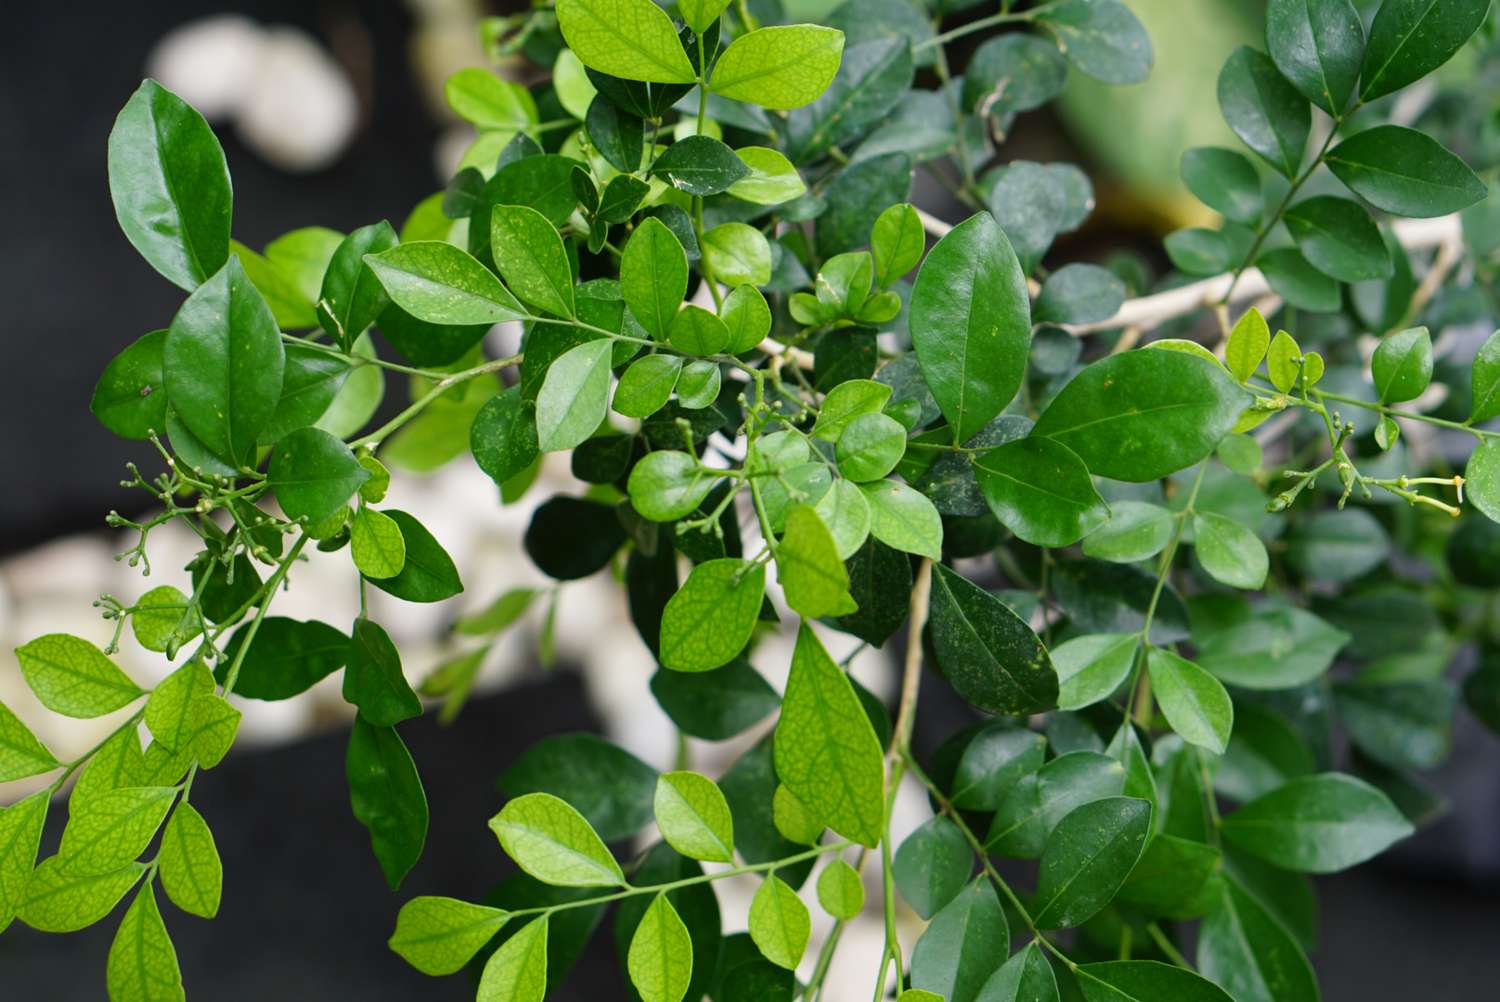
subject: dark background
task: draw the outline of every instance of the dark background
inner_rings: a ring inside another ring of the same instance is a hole
[[[144,452],[109,435],[87,412],[92,385],[108,359],[142,332],[166,325],[182,295],[139,259],[115,226],[105,176],[105,141],[117,110],[139,82],[148,51],[162,34],[186,20],[225,9],[307,29],[346,63],[366,106],[353,145],[333,168],[296,178],[276,171],[220,129],[235,183],[235,236],[253,248],[294,227],[317,224],[345,231],[382,217],[398,223],[415,202],[436,188],[431,153],[439,128],[422,101],[408,58],[409,19],[404,4],[242,0],[233,4],[85,2],[66,5],[12,4],[0,44],[0,195],[6,210],[0,237],[0,302],[5,303],[0,427],[7,429],[7,490],[0,492],[0,552],[15,552],[59,535],[98,528],[105,510],[139,503],[115,486],[122,463]],[[191,997],[222,1000],[357,998],[372,1000],[473,998],[464,977],[431,980],[410,969],[384,946],[400,901],[418,893],[477,894],[506,871],[486,822],[500,804],[492,779],[530,743],[547,734],[594,727],[576,677],[562,671],[541,682],[474,703],[454,728],[441,729],[428,717],[403,729],[426,782],[433,817],[428,851],[398,897],[387,891],[347,805],[343,774],[344,735],[335,732],[287,747],[232,756],[194,796],[217,835],[226,866],[224,908],[212,923],[173,913],[169,918]],[[1500,821],[1495,742],[1461,713],[1454,760],[1433,781],[1457,806],[1451,815],[1378,862],[1318,883],[1323,899],[1322,943],[1314,959],[1329,1002],[1375,1002],[1429,996],[1463,1000],[1495,998],[1492,954],[1500,939]],[[114,923],[108,920],[81,934],[48,937],[15,924],[0,940],[0,999],[70,1001],[103,997],[103,965]],[[600,934],[559,999],[623,999],[608,936]],[[928,685],[923,737],[953,730],[963,712]]]

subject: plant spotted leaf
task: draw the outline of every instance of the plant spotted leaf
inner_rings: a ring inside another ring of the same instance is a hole
[[[369,832],[374,853],[390,887],[395,890],[420,857],[426,838],[429,818],[426,798],[413,760],[394,728],[375,726],[361,716],[357,716],[346,753],[346,773],[353,815]]]
[[[892,480],[880,481],[858,485],[870,508],[870,534],[893,549],[937,560],[941,557],[943,534],[941,516],[928,498],[913,488]]]
[[[709,83],[710,89],[720,96],[779,110],[799,109],[817,99],[833,80],[839,68],[844,46],[844,34],[839,30],[810,24],[758,28],[735,39],[716,62]]]
[[[109,136],[109,186],[117,217],[128,240],[159,273],[190,293],[221,269],[228,258],[232,200],[229,174],[221,146],[201,114],[153,80],[145,80],[122,109]]]
[[[83,639],[66,634],[49,634],[30,641],[15,650],[27,684],[45,707],[66,716],[78,718],[96,717],[120,708],[139,698],[145,693],[94,645]]]
[[[544,793],[531,793],[511,800],[488,822],[506,852],[529,874],[548,884],[571,887],[625,886],[626,882],[620,867],[588,822],[573,808],[560,798]]]
[[[474,416],[469,432],[469,447],[477,465],[497,484],[502,485],[520,474],[534,463],[540,455],[534,409],[524,398],[521,385],[510,387],[487,400]]]
[[[652,172],[663,177],[676,188],[696,196],[708,196],[724,192],[749,175],[750,169],[724,142],[705,135],[694,135],[679,140],[666,149],[652,164]]]
[[[1058,698],[1058,679],[1044,646],[1029,626],[997,598],[941,564],[934,571],[928,626],[937,662],[949,682],[968,703],[989,712],[1020,715],[1054,708]]]
[[[538,446],[543,453],[572,449],[590,437],[606,418],[609,400],[612,342],[606,339],[588,340],[570,349],[550,366],[536,402],[536,422]]]
[[[185,998],[177,956],[161,916],[152,883],[146,882],[124,914],[109,951],[106,969],[106,981],[111,1002],[166,1002]]]
[[[535,209],[525,205],[495,205],[491,218],[491,251],[500,273],[516,296],[523,301],[558,316],[571,317],[575,315],[574,290],[571,268],[560,236],[549,220]]]
[[[646,418],[662,409],[671,397],[683,369],[683,360],[679,355],[653,354],[641,358],[632,363],[620,377],[611,404],[612,409],[626,417]]]
[[[881,751],[873,730],[848,679],[833,661],[806,623],[799,630],[780,720],[776,728],[775,757],[777,775],[792,793],[836,832],[871,847],[879,843],[883,808],[884,774]]]
[[[841,858],[836,858],[820,873],[816,886],[819,903],[826,912],[835,918],[847,921],[855,917],[863,910],[865,899],[864,887],[857,870]]]
[[[650,0],[562,0],[557,9],[558,24],[567,43],[587,67],[624,79],[663,83],[693,83],[698,74],[689,60],[667,15]]]
[[[1173,730],[1187,741],[1218,754],[1225,752],[1233,724],[1234,708],[1229,696],[1219,681],[1201,667],[1165,649],[1154,648],[1148,653],[1147,663],[1153,687],[1153,693]]]
[[[477,1002],[542,1002],[548,983],[548,946],[549,916],[542,915],[521,928],[501,945],[485,964],[478,986]]]
[[[664,667],[677,671],[706,672],[726,664],[739,654],[749,640],[762,604],[765,579],[764,568],[739,559],[725,558],[698,563],[680,589],[666,604],[660,630],[661,661]]]
[[[519,302],[480,262],[461,249],[443,241],[417,241],[403,244],[365,258],[365,262],[397,306],[419,320],[434,324],[490,324],[519,318],[525,313]]]
[[[212,918],[217,914],[221,900],[223,875],[221,862],[212,833],[202,816],[190,803],[182,802],[174,811],[163,832],[159,860],[161,882],[170,900],[185,911],[204,918]]]
[[[328,335],[346,349],[381,315],[390,300],[380,281],[367,265],[366,257],[390,250],[400,241],[388,222],[383,221],[353,231],[341,241],[331,258],[324,275],[318,299],[317,319]]]
[[[1065,816],[1049,836],[1041,858],[1035,919],[1040,929],[1079,926],[1110,902],[1131,872],[1144,849],[1150,831],[1152,808],[1150,801],[1127,797],[1100,799],[1077,808]]]
[[[766,959],[780,967],[795,971],[805,951],[811,928],[809,911],[793,889],[773,873],[764,879],[752,900],[749,915],[749,931],[755,945]]]
[[[455,973],[464,967],[509,919],[509,914],[501,909],[446,897],[420,896],[405,903],[398,914],[396,927],[388,943],[389,947],[415,968],[428,975],[439,976]]]
[[[729,863],[733,858],[733,822],[728,805],[719,789],[712,781],[697,773],[681,771],[665,773],[658,778],[654,800],[654,813],[663,837],[676,851],[689,858]]]
[[[1126,5],[1116,0],[1066,0],[1037,13],[1045,26],[1056,35],[1066,58],[1082,72],[1103,82],[1120,85],[1140,83],[1148,77],[1153,61],[1152,45],[1145,28]]]
[[[646,910],[635,930],[628,949],[627,968],[631,981],[644,1002],[681,1002],[692,980],[693,962],[693,948],[688,929],[664,893],[658,894]]]
[[[145,439],[153,431],[159,432],[165,429],[167,402],[162,369],[166,329],[146,333],[113,358],[100,377],[90,402],[90,410],[103,425],[114,433],[128,439]]]

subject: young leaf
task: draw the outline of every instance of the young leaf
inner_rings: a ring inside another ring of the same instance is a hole
[[[760,205],[780,205],[798,198],[806,192],[806,185],[794,165],[781,152],[767,147],[747,146],[734,151],[749,169],[749,174],[726,189],[731,196]]]
[[[1006,235],[989,213],[979,213],[952,229],[926,256],[912,292],[909,324],[916,353],[929,389],[954,430],[957,443],[965,442],[1004,408],[1019,388],[1026,365],[1031,338],[1030,302],[1020,265]]]
[[[67,634],[49,634],[33,640],[15,650],[27,684],[45,707],[63,715],[76,718],[92,718],[116,710],[140,697],[144,692],[95,646],[87,641]]]
[[[110,1000],[114,1002],[165,1002],[185,999],[177,956],[159,911],[153,886],[148,882],[141,889],[123,917],[109,951],[106,969],[106,981]]]
[[[713,313],[700,307],[689,305],[676,314],[669,327],[668,337],[673,347],[687,355],[702,356],[717,354],[725,348],[729,339],[729,331],[723,322]]]
[[[729,4],[729,0],[679,0],[677,7],[683,19],[692,30],[700,35],[706,33],[710,27],[717,23],[720,15]]]
[[[689,278],[687,259],[679,241],[659,219],[648,217],[641,223],[625,246],[620,263],[620,287],[626,304],[635,318],[656,340],[665,340],[672,321],[686,293]]]
[[[893,870],[896,886],[904,900],[924,919],[930,919],[958,895],[969,882],[974,866],[973,853],[961,830],[947,817],[939,815],[928,820],[903,841],[894,857]]]
[[[178,752],[187,751],[200,724],[200,705],[214,694],[214,677],[200,661],[191,661],[171,674],[155,688],[147,702],[144,717],[153,738],[167,749]]]
[[[363,718],[376,727],[392,727],[395,723],[421,715],[421,704],[403,674],[399,653],[384,629],[369,619],[362,617],[354,621],[343,683],[343,695],[346,701],[358,707]]]
[[[1049,836],[1041,859],[1034,919],[1040,929],[1080,926],[1111,901],[1141,856],[1151,826],[1152,806],[1148,800],[1119,797],[1101,799],[1077,808],[1064,817]]]
[[[1296,778],[1224,817],[1221,828],[1228,843],[1283,868],[1312,873],[1334,873],[1367,860],[1413,832],[1413,828],[1382,792],[1354,777],[1333,772]]]
[[[636,360],[622,374],[616,387],[611,406],[616,412],[628,417],[645,418],[658,411],[667,404],[683,370],[683,360],[679,355],[651,354]]]
[[[1021,539],[1038,546],[1058,547],[1070,545],[1099,528],[1109,519],[1109,509],[1095,489],[1087,467],[1070,449],[1053,439],[1028,437],[1009,442],[973,458],[974,472],[980,488],[994,516]]]
[[[940,559],[943,541],[943,527],[940,514],[928,498],[913,488],[892,480],[857,485],[870,507],[870,534],[891,548],[906,553],[913,553],[935,560]]]
[[[1373,21],[1361,69],[1360,101],[1365,103],[1405,87],[1447,62],[1482,24],[1489,9],[1488,0],[1389,0],[1382,4]]]
[[[677,852],[692,859],[730,863],[733,859],[733,823],[729,807],[721,791],[712,781],[696,773],[683,771],[665,773],[658,777],[654,800],[654,813],[663,837]]]
[[[556,11],[559,27],[570,49],[590,68],[626,80],[687,84],[696,81],[697,73],[687,56],[669,17],[650,0],[559,0]]]
[[[1233,725],[1234,707],[1227,692],[1219,681],[1201,667],[1165,649],[1155,647],[1149,651],[1147,663],[1153,687],[1153,693],[1173,730],[1185,740],[1218,754],[1224,754]]]
[[[97,875],[115,871],[140,855],[155,836],[178,793],[174,787],[140,786],[107,791],[74,805],[57,853],[61,868],[70,874]]]
[[[531,793],[511,800],[488,822],[505,851],[525,872],[548,885],[571,887],[627,886],[622,871],[588,821],[565,801],[546,793]]]
[[[59,762],[8,707],[0,702],[0,782],[7,782],[43,773],[59,766]]]
[[[284,361],[280,332],[267,304],[248,278],[238,260],[233,258],[191,294],[173,318],[163,348],[163,369],[166,392],[173,409],[191,434],[224,463],[237,467],[248,462],[262,430],[272,419],[281,393]]]
[[[1433,366],[1431,338],[1426,327],[1413,327],[1385,337],[1376,348],[1371,364],[1372,380],[1382,403],[1398,403],[1418,398],[1427,388],[1432,378]]]
[[[517,300],[484,265],[461,249],[444,241],[419,241],[403,244],[367,258],[365,262],[397,306],[419,320],[430,324],[463,325],[491,324],[521,318],[525,312]]]
[[[854,918],[863,910],[865,899],[864,887],[857,870],[841,858],[836,858],[820,873],[816,886],[819,903],[830,916],[847,921]]]
[[[899,203],[883,210],[876,220],[871,230],[870,247],[874,262],[875,280],[878,287],[886,288],[905,275],[919,263],[926,248],[926,234],[915,208],[908,203]]]
[[[1058,694],[1058,680],[1044,646],[1030,627],[1000,600],[942,564],[934,568],[929,629],[937,663],[954,689],[970,704],[988,712],[1020,715],[1055,708]]]
[[[719,224],[705,234],[702,243],[702,254],[718,281],[731,287],[742,285],[759,286],[766,285],[771,281],[772,265],[770,246],[765,236],[758,230],[746,224],[732,221]]]
[[[662,666],[676,671],[706,672],[726,664],[743,650],[749,640],[762,605],[765,577],[764,566],[737,559],[716,559],[697,564],[680,590],[668,601],[663,614],[660,634]]]
[[[1224,584],[1240,589],[1259,589],[1264,585],[1269,567],[1268,556],[1264,545],[1257,536],[1234,519],[1213,512],[1197,512],[1193,517],[1195,547],[1198,558],[1211,577]]]
[[[111,195],[118,220],[128,240],[159,273],[183,289],[191,292],[222,268],[228,258],[232,204],[230,177],[222,148],[202,115],[174,94],[149,79],[143,82],[121,111],[109,135],[108,169]]]
[[[1279,70],[1303,96],[1331,115],[1340,115],[1353,94],[1365,48],[1363,23],[1350,0],[1272,0],[1266,15],[1266,34],[1269,53]]]
[[[809,619],[852,613],[856,607],[848,592],[848,576],[829,530],[815,510],[807,505],[797,505],[787,513],[785,532],[775,551],[779,579],[789,606],[804,617]]]
[[[1176,351],[1131,351],[1109,356],[1086,367],[1061,390],[1040,416],[1031,435],[1055,438],[1079,456],[1093,475],[1134,482],[1154,480],[1192,465],[1210,454],[1250,401],[1250,395],[1238,386],[1223,368]]]
[[[548,985],[548,964],[549,916],[545,914],[532,920],[504,942],[487,961],[480,979],[476,1002],[542,1002]]]
[[[278,443],[268,468],[268,479],[284,512],[291,519],[313,524],[326,520],[346,504],[371,475],[344,442],[327,432],[315,427],[305,427],[287,435]]]
[[[783,784],[816,815],[841,835],[871,847],[879,843],[883,811],[884,772],[882,753],[873,729],[847,677],[832,660],[805,622],[799,630],[775,741],[776,772]]]
[[[1248,147],[1289,178],[1296,174],[1305,153],[1311,120],[1309,103],[1280,73],[1266,54],[1242,45],[1226,61],[1218,79],[1218,99],[1224,119]]]
[[[864,483],[882,479],[894,469],[905,453],[907,442],[906,428],[893,418],[884,414],[877,413],[857,415],[842,428],[836,447],[836,454],[839,471],[844,478],[855,483]]]
[[[693,945],[687,927],[665,894],[658,894],[646,910],[631,938],[626,965],[632,984],[639,993],[643,1002],[681,1002],[687,992],[693,973]]]
[[[646,454],[632,469],[627,486],[632,505],[637,513],[646,519],[657,522],[671,522],[689,515],[699,507],[720,478],[719,472],[703,466],[690,453],[673,450],[663,450]]]
[[[398,915],[396,927],[388,942],[391,949],[422,973],[437,976],[452,974],[462,969],[508,920],[509,914],[504,910],[447,897],[423,896],[412,899],[403,905]]]
[[[709,84],[710,90],[721,96],[777,110],[788,110],[801,107],[817,99],[834,79],[840,65],[844,44],[843,32],[809,23],[759,28],[736,38],[717,60]]]
[[[49,801],[48,791],[41,790],[0,810],[0,932],[4,931],[20,911],[28,898],[28,886],[34,867]]]
[[[540,212],[526,205],[496,205],[490,217],[490,250],[502,277],[521,301],[561,317],[573,317],[573,272],[560,235]]]
[[[1423,132],[1395,125],[1383,125],[1363,131],[1339,143],[1324,158],[1330,170],[1354,192],[1384,211],[1410,217],[1434,217],[1456,212],[1486,198],[1487,185],[1459,158]]]
[[[349,788],[352,812],[358,822],[369,830],[373,851],[390,887],[395,890],[420,858],[427,834],[429,817],[427,801],[413,760],[394,728],[374,726],[361,715],[356,717],[346,754],[346,777]]]
[[[1265,356],[1270,342],[1270,332],[1267,322],[1258,310],[1253,307],[1243,314],[1232,330],[1225,347],[1225,365],[1242,385],[1254,375]]]
[[[26,896],[17,913],[18,917],[29,926],[43,932],[74,932],[93,924],[108,914],[139,880],[147,867],[132,862],[116,870],[101,874],[83,874],[67,871],[60,856],[54,856],[43,861],[31,874],[25,889]]]
[[[357,569],[367,578],[390,578],[400,573],[405,563],[405,542],[398,524],[389,516],[372,508],[362,507],[356,514],[350,526],[351,555]]]
[[[1075,973],[1077,984],[1088,1002],[1237,1002],[1216,985],[1190,970],[1151,960],[1124,960],[1085,964],[1078,967]]]
[[[1106,699],[1122,685],[1134,664],[1140,637],[1134,634],[1091,634],[1072,638],[1052,649],[1050,655],[1059,680],[1058,706],[1062,709],[1080,709]]]
[[[171,901],[188,913],[205,918],[212,918],[218,913],[222,892],[222,866],[211,830],[196,808],[185,801],[177,806],[163,833],[159,855],[160,875],[163,887]]]
[[[933,992],[950,1002],[975,1002],[978,991],[1000,965],[1009,945],[1009,932],[1006,918],[995,891],[986,876],[975,880],[936,915],[913,948],[911,959],[911,982],[913,987]]]
[[[608,409],[613,342],[608,339],[598,338],[577,345],[555,360],[549,368],[536,402],[536,423],[539,448],[544,452],[561,451],[574,448],[589,438],[605,419]]]
[[[795,970],[805,951],[810,932],[810,917],[806,906],[791,887],[772,872],[762,883],[752,900],[748,922],[750,935],[763,956],[772,963],[789,970]]]
[[[847,560],[860,550],[869,535],[871,516],[869,503],[857,485],[843,479],[837,479],[813,508],[831,535],[837,556],[841,560]]]

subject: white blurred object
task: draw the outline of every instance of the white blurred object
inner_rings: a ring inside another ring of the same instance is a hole
[[[185,24],[161,38],[148,60],[148,73],[211,119],[234,121],[244,142],[273,166],[293,173],[320,170],[336,161],[348,145],[359,119],[359,101],[346,73],[319,42],[301,29],[288,26],[262,27],[243,17],[230,15],[212,17]]]

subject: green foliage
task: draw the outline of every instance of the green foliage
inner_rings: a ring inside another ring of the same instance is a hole
[[[839,936],[813,944],[808,887],[839,929],[866,910],[863,868],[877,867],[886,941],[874,995],[912,1002],[1314,1002],[1314,901],[1299,877],[1367,861],[1427,820],[1414,775],[1446,757],[1458,696],[1486,726],[1500,728],[1500,638],[1489,615],[1500,541],[1500,334],[1462,358],[1455,329],[1495,322],[1494,166],[1483,109],[1495,52],[1484,0],[1271,0],[1263,46],[1231,54],[1215,84],[1224,120],[1248,151],[1200,146],[1180,158],[1186,188],[1224,221],[1169,234],[1164,277],[1137,261],[1071,262],[1060,239],[1088,221],[1094,188],[1074,165],[1017,160],[1000,146],[1018,119],[1061,94],[1074,70],[1108,84],[1137,84],[1152,71],[1152,40],[1124,2],[1084,0],[969,5],[846,0],[818,24],[785,23],[790,4],[561,0],[487,24],[492,54],[542,62],[529,87],[482,68],[460,70],[443,88],[453,112],[479,130],[454,179],[397,226],[293,230],[255,251],[231,239],[231,187],[223,150],[198,112],[149,80],[126,104],[108,141],[111,196],[126,239],[187,297],[166,330],[123,337],[89,404],[105,428],[158,450],[166,472],[127,479],[158,512],[108,521],[138,537],[123,559],[146,570],[151,530],[181,519],[202,543],[186,573],[127,600],[101,596],[109,643],[54,632],[17,649],[22,676],[45,708],[68,717],[121,716],[113,733],[80,759],[62,761],[0,706],[0,781],[50,775],[50,787],[0,811],[0,921],[65,932],[100,921],[130,895],[105,969],[111,999],[182,999],[184,990],[155,890],[193,916],[218,913],[224,880],[213,834],[189,795],[235,740],[239,698],[291,699],[334,673],[356,714],[346,762],[351,807],[390,886],[398,886],[423,853],[430,806],[397,726],[440,696],[444,723],[458,714],[493,643],[536,614],[546,663],[569,582],[610,570],[658,667],[648,687],[679,735],[722,742],[760,725],[766,735],[717,779],[693,771],[694,746],[666,773],[589,734],[544,738],[504,772],[492,831],[523,873],[488,902],[419,896],[400,909],[390,947],[434,976],[480,964],[478,1000],[536,1002],[562,981],[609,904],[622,968],[643,1001],[821,998]],[[413,690],[396,646],[363,599],[369,586],[408,602],[441,603],[464,589],[439,527],[381,505],[392,480],[471,456],[507,504],[536,489],[542,452],[565,452],[588,489],[537,500],[523,548],[551,584],[491,596],[452,619],[459,646]],[[342,563],[362,612],[349,630],[271,613],[312,544]],[[830,631],[907,652],[894,715],[831,655]],[[913,751],[919,692],[943,686],[988,718]],[[126,631],[174,667],[148,692],[110,659]],[[908,203],[918,169],[952,189],[968,217],[949,227]],[[922,784],[934,814],[898,846],[890,836],[895,792],[908,777]],[[37,860],[49,797],[76,775],[58,852]],[[760,879],[747,914],[721,916],[713,882],[732,875]],[[783,692],[761,639],[798,628]],[[1017,894],[990,857],[1035,860],[1035,894]],[[521,354],[490,358],[484,336],[499,322],[519,327]],[[909,954],[896,934],[903,907],[930,921]],[[617,854],[654,821],[662,839],[628,866]],[[1482,665],[1458,686],[1446,663],[1471,643]],[[402,398],[383,425],[369,426],[387,390]],[[1437,458],[1417,424],[1449,433]]]

